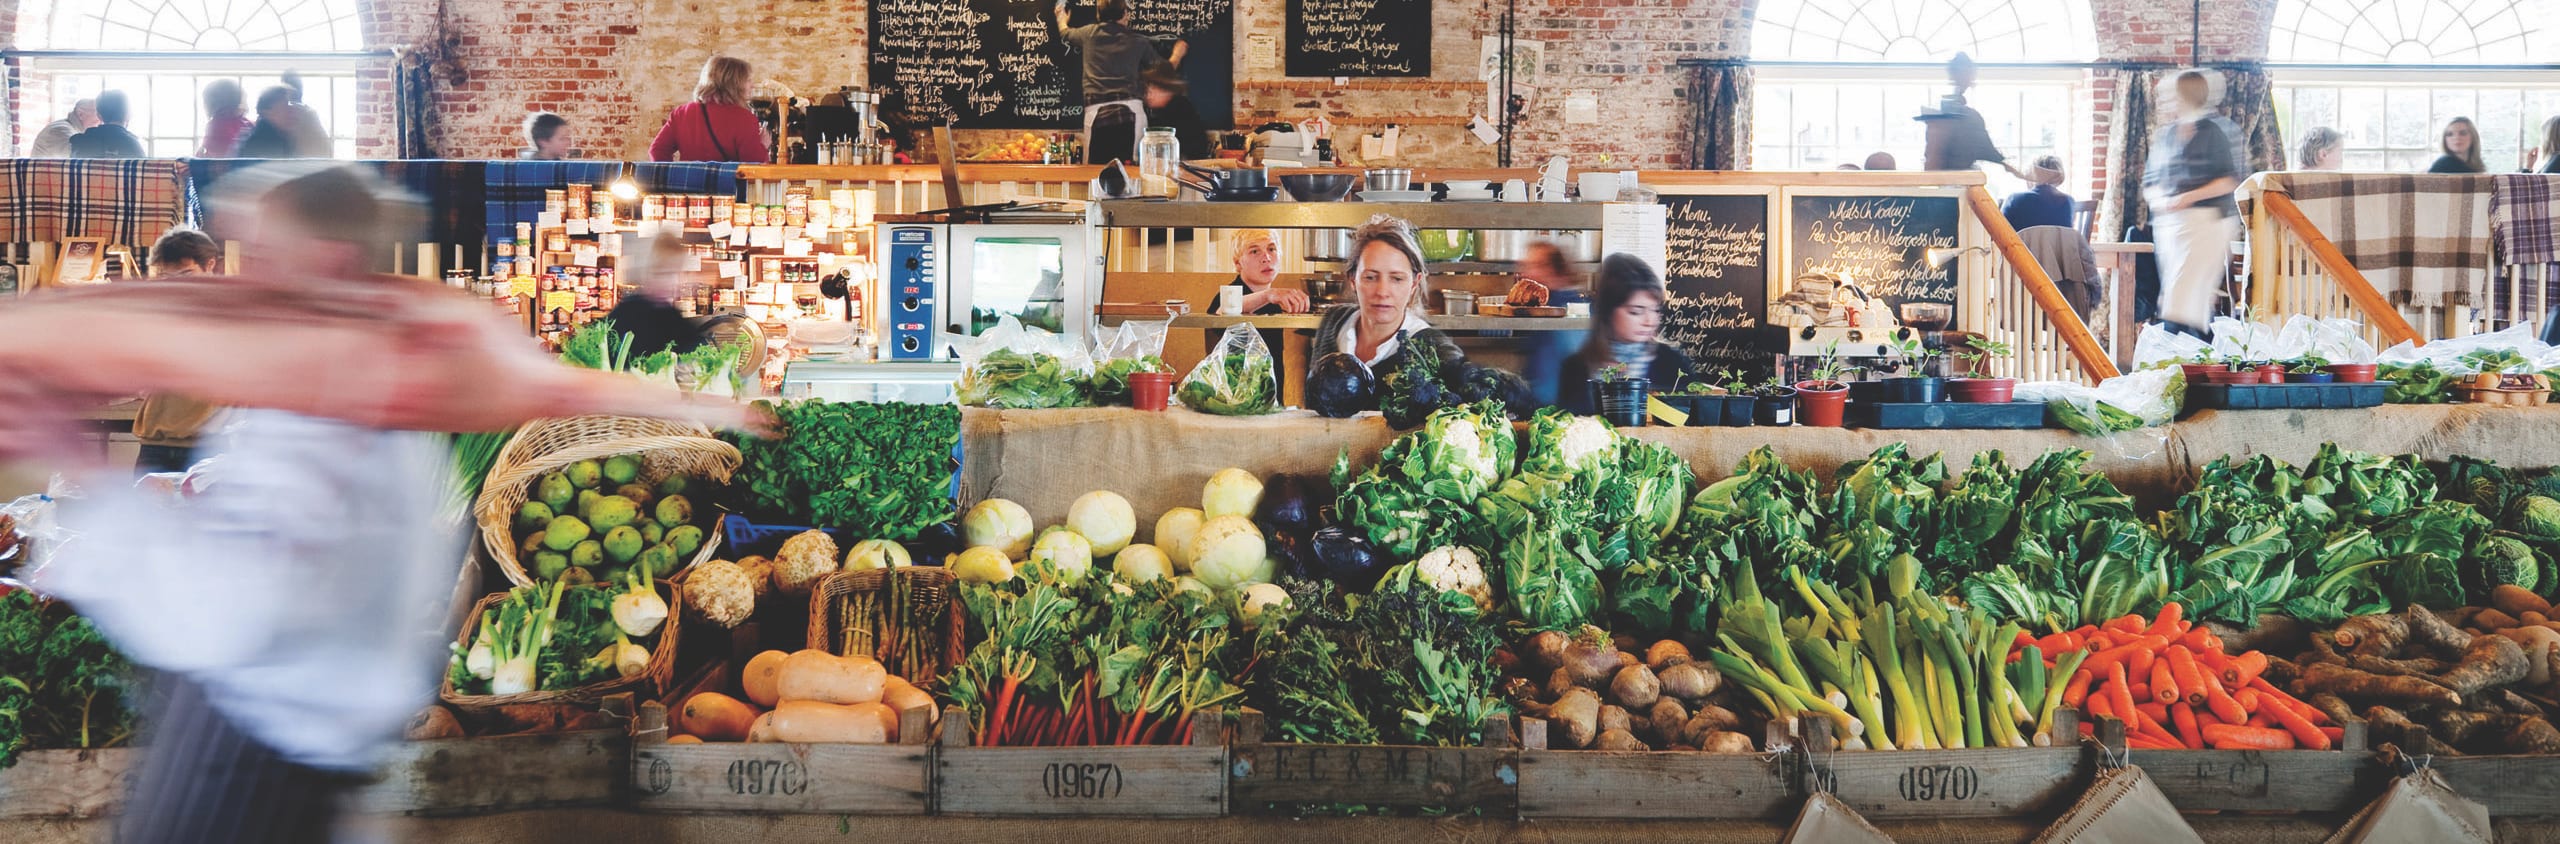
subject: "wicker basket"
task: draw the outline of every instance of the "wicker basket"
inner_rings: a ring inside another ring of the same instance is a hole
[[[957,594],[956,580],[942,567],[905,567],[837,572],[826,576],[811,590],[808,647],[841,656],[851,651],[875,657],[893,674],[926,689],[964,656],[964,620]],[[896,616],[900,601],[910,601],[918,612],[940,611],[941,619],[924,630],[885,629],[884,618]],[[866,618],[847,620],[843,615],[843,597],[875,594],[874,611]],[[929,637],[922,647],[909,651],[901,634]]]
[[[683,612],[680,589],[672,582],[659,580],[657,588],[668,604],[668,615],[655,635],[646,669],[639,676],[613,679],[571,689],[551,691],[540,690],[506,695],[473,695],[460,693],[454,688],[450,672],[446,673],[440,688],[440,698],[446,704],[460,708],[482,708],[520,704],[565,703],[588,704],[617,693],[632,692],[638,698],[647,699],[672,681],[676,665]],[[488,609],[505,600],[510,593],[502,592],[486,596],[475,605],[460,627],[457,643],[467,652],[477,635],[477,628]]]
[[[640,454],[643,464],[640,482],[653,485],[670,474],[685,474],[724,484],[742,460],[735,446],[710,437],[708,431],[698,426],[656,420],[608,416],[583,416],[538,421],[525,426],[500,452],[473,511],[490,556],[513,584],[528,585],[535,582],[518,558],[511,523],[518,507],[530,497],[530,486],[544,474],[586,459],[600,459],[623,454]],[[706,528],[704,542],[693,558],[682,562],[679,569],[713,558],[721,542],[717,523]],[[669,577],[677,572],[653,572],[656,577]],[[697,507],[709,507],[708,500],[696,500]]]

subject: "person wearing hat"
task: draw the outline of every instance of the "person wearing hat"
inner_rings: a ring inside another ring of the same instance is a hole
[[[2002,204],[2002,213],[2013,229],[2021,231],[2038,226],[2074,227],[2075,199],[2059,189],[2065,178],[2059,156],[2047,155],[2038,158],[2032,163],[2029,176],[2034,183],[2032,189],[2012,194]]]
[[[1184,160],[1212,158],[1216,152],[1209,145],[1206,124],[1187,95],[1187,84],[1179,72],[1167,64],[1157,64],[1147,69],[1144,75],[1145,86],[1144,99],[1148,127],[1172,127]]]
[[[1949,62],[1948,71],[1954,93],[1942,99],[1940,106],[1913,118],[1925,124],[1923,168],[1931,171],[1975,169],[1980,162],[1997,163],[2012,173],[2026,178],[2009,165],[1990,137],[1983,116],[1966,103],[1966,91],[1975,84],[1977,73],[1975,63],[1965,53],[1959,53]]]
[[[1222,287],[1221,294],[1228,289],[1240,290],[1241,310],[1231,314],[1222,308],[1216,312],[1223,315],[1271,315],[1308,313],[1311,309],[1310,297],[1303,291],[1274,286],[1279,274],[1279,246],[1272,232],[1262,229],[1246,229],[1235,232],[1230,238],[1231,259],[1236,271],[1235,279]]]

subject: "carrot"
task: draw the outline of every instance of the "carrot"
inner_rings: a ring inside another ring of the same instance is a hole
[[[2156,615],[2156,619],[2146,632],[2150,635],[2160,636],[2165,639],[2174,639],[2183,634],[2186,629],[2181,619],[2183,611],[2181,604],[2173,601],[2164,604]]]
[[[2252,688],[2260,692],[2261,702],[2269,702],[2297,715],[2306,722],[2316,725],[2327,723],[2327,716],[2316,709],[2267,683],[2262,677],[2252,680]]]
[[[2158,643],[2127,656],[2126,663],[2130,676],[2138,680],[2147,682],[2151,675],[2151,671],[2158,658],[2158,650],[2167,643],[2162,639],[2145,635],[2139,641]]]
[[[2170,711],[2165,704],[2147,700],[2137,700],[2136,709],[2146,718],[2156,723],[2167,723],[2171,718]]]
[[[2172,659],[2157,659],[2154,664],[2151,675],[2151,690],[2154,699],[2163,704],[2178,702],[2184,699],[2184,693],[2175,676]],[[2173,650],[2173,654],[2182,652]]]
[[[2119,664],[2145,650],[2162,646],[2166,644],[2165,640],[2159,640],[2146,637],[2138,637],[2130,641],[2103,649],[2095,652],[2083,662],[2082,668],[2095,672],[2103,673],[2109,670],[2110,666]]]
[[[2294,737],[2285,731],[2245,726],[2221,725],[2210,725],[2201,728],[2205,744],[2217,749],[2259,749],[2274,750],[2291,749],[2295,747]]]
[[[2200,672],[2211,675],[2218,679],[2223,668],[2229,664],[2230,657],[2219,650],[2218,645],[2210,649],[2199,649],[2188,643],[2187,647]],[[2192,642],[2192,636],[2181,639],[2181,644]]]
[[[2089,691],[2095,675],[2086,667],[2075,669],[2065,688],[2062,701],[2066,705],[2076,708],[2083,706],[2090,697]]]
[[[2132,614],[2128,614],[2108,621],[2102,627],[2103,631],[2118,632],[2138,636],[2143,634],[2145,627],[2139,617]]]
[[[2036,640],[2034,636],[2022,628],[2018,632],[2011,646],[2013,650],[2025,646],[2035,644]]]
[[[2120,662],[2109,668],[2110,674],[2108,690],[2111,695],[2109,704],[2117,716],[2129,721],[2135,717],[2136,711],[2124,664]]]
[[[2209,628],[2197,627],[2189,630],[2177,639],[2177,643],[2188,647],[2200,657],[2209,653],[2220,657],[2224,652],[2223,644],[2217,635]]]
[[[2218,718],[2227,723],[2235,725],[2244,724],[2248,719],[2248,713],[2243,706],[2224,690],[2217,679],[2208,674],[2205,681],[2206,689],[2206,706]]]
[[[2129,690],[2131,695],[2137,703],[2150,701],[2152,697],[2150,684],[2146,680],[2132,683]],[[2136,674],[2132,676],[2145,676]]]
[[[2261,651],[2250,651],[2233,657],[2222,672],[2222,679],[2226,688],[2237,689],[2247,686],[2267,668],[2267,656]]]
[[[2162,750],[2173,750],[2182,749],[2184,745],[2156,737],[2149,734],[2128,734],[2126,743],[2127,749]]]
[[[2264,712],[2269,713],[2294,739],[2300,746],[2314,750],[2327,750],[2333,746],[2330,739],[2322,733],[2299,712],[2279,702],[2265,708]]]
[[[2106,631],[2100,630],[2077,636],[2092,650],[2105,650],[2124,643],[2115,635]]]
[[[2174,645],[2167,650],[2165,661],[2169,668],[2172,679],[2185,701],[2191,705],[2204,706],[2206,697],[2205,683],[2191,652],[2186,648]]]
[[[2258,693],[2255,689],[2242,688],[2230,694],[2245,712],[2254,713],[2260,709],[2261,705]]]
[[[2279,724],[2269,712],[2262,710],[2252,715],[2245,725],[2264,728],[2280,728]]]
[[[2069,633],[2055,633],[2039,639],[2035,643],[2044,653],[2056,655],[2082,649],[2084,644],[2079,637]]]
[[[2199,726],[2197,715],[2190,704],[2180,702],[2171,706],[2172,725],[2189,749],[2202,749],[2204,745]]]
[[[2104,693],[2103,689],[2100,693],[2087,696],[2085,710],[2092,720],[2102,717],[2111,717],[2116,715],[2113,705],[2113,694]]]
[[[2344,731],[2342,727],[2319,727],[2319,732],[2326,737],[2333,743],[2339,742],[2343,742]]]

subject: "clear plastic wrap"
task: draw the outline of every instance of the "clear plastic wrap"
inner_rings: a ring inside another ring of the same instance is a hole
[[[1278,406],[1278,379],[1274,358],[1258,332],[1249,323],[1229,327],[1203,360],[1180,382],[1176,395],[1183,405],[1197,411],[1222,415],[1259,415],[1275,411]]]
[[[2184,397],[2183,373],[2173,366],[2134,372],[2105,380],[2094,387],[2070,382],[2054,381],[2022,383],[2016,390],[2016,400],[2045,402],[2064,426],[2088,436],[2104,438],[2116,454],[2127,459],[2142,459],[2159,453],[2169,438],[2164,426],[2176,418]]]
[[[1141,372],[1168,372],[1162,353],[1170,325],[1169,321],[1129,321],[1096,337],[1093,349],[1094,371],[1087,383],[1087,397],[1090,403],[1099,406],[1125,406],[1131,403],[1129,375]]]
[[[76,532],[62,525],[57,516],[60,500],[79,497],[78,490],[59,474],[49,480],[47,492],[24,496],[0,505],[0,581],[15,585],[25,585],[56,556],[61,546],[76,537]]]
[[[1074,407],[1086,404],[1085,385],[1093,370],[1091,354],[1064,336],[1024,326],[1011,316],[1004,316],[995,327],[978,336],[957,338],[953,340],[964,369],[958,387],[959,400],[962,405],[1009,409]]]

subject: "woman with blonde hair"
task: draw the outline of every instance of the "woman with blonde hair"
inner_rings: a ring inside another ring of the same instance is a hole
[[[692,100],[675,108],[650,145],[652,161],[708,161],[766,163],[770,158],[762,125],[748,105],[752,70],[747,62],[733,57],[715,56],[705,62]]]
[[[2316,171],[2334,171],[2343,169],[2342,160],[2343,134],[2334,128],[2323,126],[2310,129],[2302,138],[2296,163],[2297,169]]]
[[[2477,174],[2486,172],[2481,150],[2481,139],[2475,123],[2467,117],[2456,117],[2448,122],[2440,138],[2440,156],[2432,163],[2427,172],[2433,174]]]
[[[2530,173],[2549,174],[2560,173],[2560,114],[2546,119],[2542,126],[2542,141],[2538,147],[2526,151],[2524,159],[2524,171]]]
[[[1356,301],[1326,309],[1314,339],[1309,360],[1319,360],[1334,352],[1348,353],[1370,371],[1381,374],[1398,369],[1405,354],[1435,354],[1447,366],[1464,359],[1454,341],[1423,319],[1427,274],[1416,236],[1407,222],[1384,214],[1374,217],[1354,232],[1352,258],[1345,268]]]

